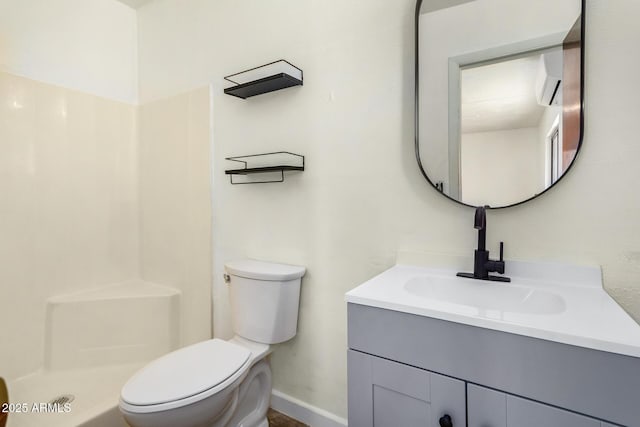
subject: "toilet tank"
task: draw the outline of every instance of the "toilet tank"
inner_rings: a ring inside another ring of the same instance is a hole
[[[226,278],[229,288],[233,329],[236,334],[247,339],[267,344],[273,344],[286,341],[295,336],[297,329],[301,277],[305,274],[305,267],[247,259],[246,260],[230,261],[225,264]]]

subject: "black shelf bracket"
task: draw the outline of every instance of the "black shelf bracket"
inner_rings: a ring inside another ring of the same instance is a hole
[[[251,155],[228,157],[224,159],[227,160],[244,164],[242,168],[232,169],[225,170],[225,174],[229,176],[231,185],[270,183],[278,183],[284,181],[284,171],[304,171],[305,165],[305,156],[285,151],[274,152]],[[233,177],[237,175],[245,175],[258,174],[280,172],[280,178],[257,181],[250,181],[242,182],[234,181]],[[257,160],[270,161],[276,162],[276,164],[251,166],[249,165]]]

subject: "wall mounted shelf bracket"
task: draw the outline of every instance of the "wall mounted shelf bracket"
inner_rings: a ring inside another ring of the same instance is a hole
[[[232,169],[225,170],[225,174],[229,175],[231,184],[235,185],[242,184],[272,183],[284,181],[285,171],[304,171],[305,165],[305,157],[301,155],[285,151],[265,153],[260,154],[241,156],[227,157],[226,160],[244,164],[242,168]],[[274,175],[280,172],[277,178],[255,181],[253,180],[244,182],[234,181],[233,177],[240,175],[265,174],[270,173]]]

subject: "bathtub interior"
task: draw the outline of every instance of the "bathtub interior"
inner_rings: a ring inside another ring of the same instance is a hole
[[[85,292],[51,297],[47,302],[44,366],[41,370],[8,382],[9,398],[14,407],[8,418],[7,427],[127,427],[117,409],[120,390],[129,377],[148,362],[179,347],[180,294],[178,290],[139,280],[133,280]],[[64,404],[57,406],[47,404],[57,399]]]

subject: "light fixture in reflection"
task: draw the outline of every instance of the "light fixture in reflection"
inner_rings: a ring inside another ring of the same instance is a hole
[[[12,108],[17,109],[22,109],[24,108],[23,104],[14,99],[12,104]]]

